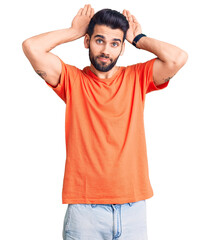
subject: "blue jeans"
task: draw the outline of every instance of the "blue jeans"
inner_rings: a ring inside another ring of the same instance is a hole
[[[130,240],[147,240],[146,206],[146,200],[142,200],[137,202],[121,204],[68,204],[67,210],[65,215],[63,227],[63,240]]]

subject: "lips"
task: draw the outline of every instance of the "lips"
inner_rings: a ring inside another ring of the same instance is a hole
[[[108,62],[109,59],[107,58],[99,58],[100,61],[104,62]]]
[[[107,58],[99,57],[99,60],[103,62],[108,62],[109,58]]]
[[[101,55],[97,57],[101,62],[105,63],[109,61],[110,60],[108,56],[102,55]]]

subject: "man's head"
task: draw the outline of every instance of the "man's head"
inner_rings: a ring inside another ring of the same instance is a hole
[[[106,72],[112,69],[115,65],[120,55],[122,55],[124,51],[126,34],[129,27],[129,23],[124,15],[114,10],[108,9],[103,9],[95,14],[92,18],[90,22],[87,30],[87,34],[85,36],[85,47],[89,49],[89,54],[90,60],[92,64],[97,70],[102,72]]]
[[[91,37],[94,31],[94,28],[96,24],[99,25],[105,25],[113,29],[121,29],[123,32],[124,33],[123,38],[123,43],[125,39],[127,31],[129,27],[129,24],[125,16],[119,12],[115,10],[107,9],[103,9],[99,11],[91,18],[89,25],[88,24],[87,34]]]

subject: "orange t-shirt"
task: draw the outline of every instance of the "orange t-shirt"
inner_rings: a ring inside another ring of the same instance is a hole
[[[66,104],[65,125],[66,155],[66,162],[63,182],[62,199],[62,204],[120,204],[148,199],[153,196],[153,192],[149,178],[148,165],[143,115],[145,98],[146,93],[164,88],[168,85],[169,81],[156,87],[153,81],[153,64],[156,58],[150,60],[146,62],[120,68],[111,78],[103,79],[99,78],[87,67],[81,70],[74,66],[65,63],[59,58],[62,64],[62,71],[59,84],[55,87],[47,83]]]

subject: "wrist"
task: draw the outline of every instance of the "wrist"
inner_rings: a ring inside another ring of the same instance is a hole
[[[133,45],[137,48],[141,48],[139,42],[140,44],[140,40],[142,43],[142,39],[145,39],[145,37],[147,37],[145,34],[141,33],[137,35],[136,35],[132,42]]]
[[[75,40],[80,38],[85,35],[83,34],[78,30],[72,27],[71,26],[68,30],[70,37],[71,35],[72,40]]]

